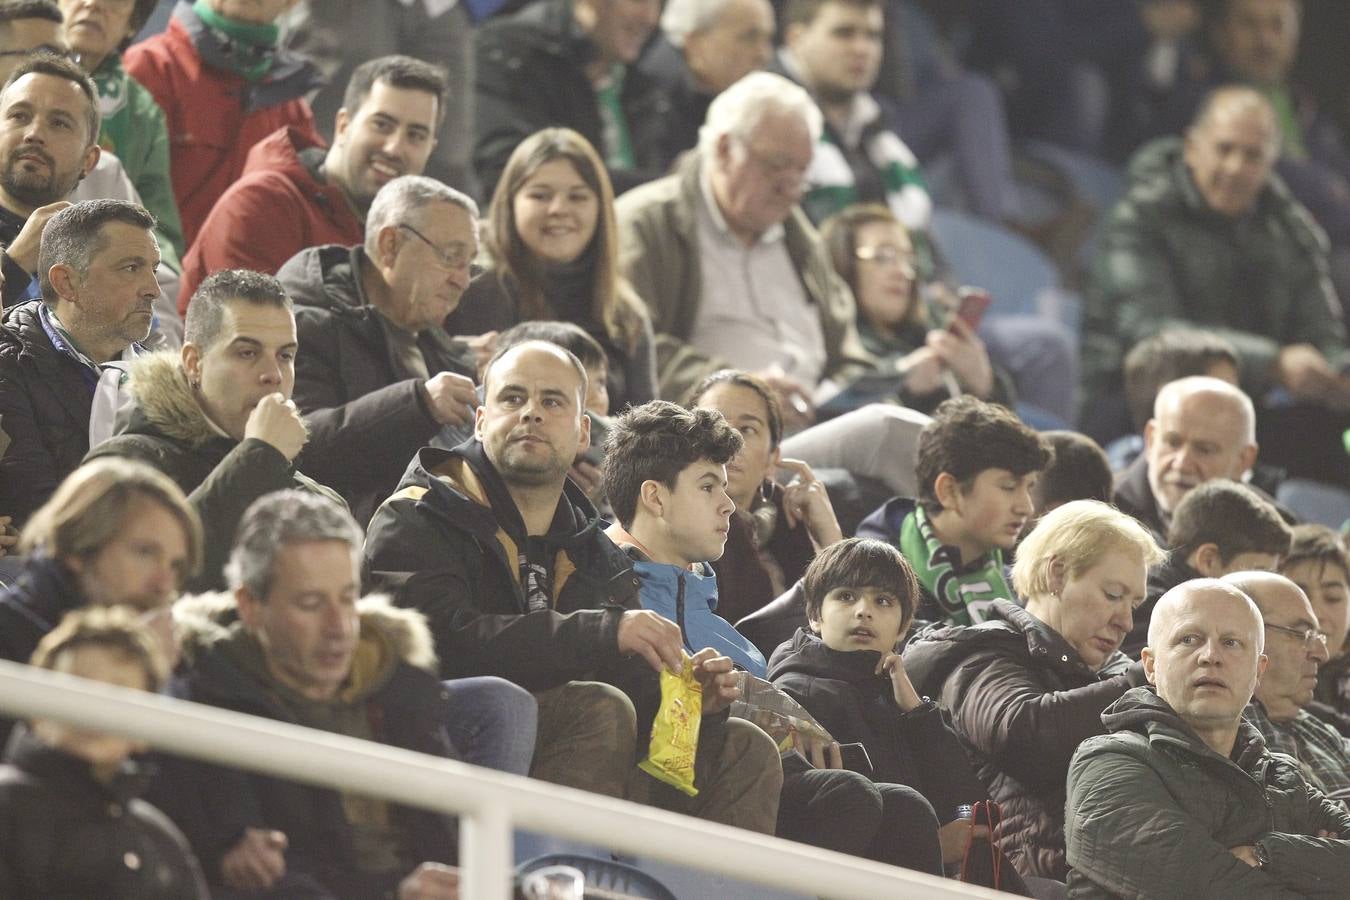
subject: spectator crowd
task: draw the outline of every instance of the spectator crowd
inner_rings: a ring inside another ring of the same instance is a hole
[[[1350,894],[1350,463],[1350,106],[1344,90],[1350,6],[1322,0],[0,0],[0,659],[470,763],[1030,897],[1344,897]],[[39,717],[0,721],[0,898],[458,898],[456,821],[384,800],[172,755],[125,738]],[[691,784],[652,774],[668,674],[702,692]]]

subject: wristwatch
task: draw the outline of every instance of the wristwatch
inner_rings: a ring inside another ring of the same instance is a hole
[[[1254,852],[1257,862],[1257,868],[1262,869],[1266,868],[1269,862],[1269,857],[1265,847],[1262,843],[1258,842],[1253,845]]]

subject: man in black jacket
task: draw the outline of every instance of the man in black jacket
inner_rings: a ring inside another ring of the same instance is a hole
[[[281,492],[254,504],[241,524],[228,566],[231,593],[193,597],[175,610],[183,662],[170,685],[171,693],[184,699],[441,757],[460,758],[450,732],[455,707],[436,674],[424,619],[415,612],[394,609],[383,597],[359,598],[360,528],[335,502],[297,492]],[[455,858],[456,834],[450,819],[434,813],[264,775],[166,756],[151,795],[185,832],[212,883],[238,892],[269,891],[267,897],[334,897],[349,900],[392,896],[442,900],[456,897],[457,876],[446,864]]]
[[[0,461],[0,513],[11,515],[20,526],[54,491],[63,478],[76,468],[89,448],[90,421],[96,390],[110,363],[135,356],[151,329],[154,301],[160,291],[154,274],[160,255],[152,230],[156,221],[142,207],[121,201],[99,200],[69,206],[50,219],[42,236],[42,300],[30,301],[8,310],[0,334],[0,427],[11,442]]]
[[[367,577],[428,617],[445,677],[496,674],[536,693],[540,712],[532,776],[609,795],[652,802],[716,821],[773,833],[783,773],[773,741],[747,721],[726,718],[725,709],[738,690],[732,685],[731,660],[709,649],[684,658],[680,627],[638,604],[638,581],[626,556],[603,534],[603,523],[580,489],[566,478],[574,457],[589,446],[589,420],[582,414],[588,376],[579,361],[562,347],[530,341],[499,352],[484,372],[485,404],[477,409],[474,438],[451,451],[424,449],[400,491],[383,504],[370,523],[365,555]],[[634,769],[635,751],[643,747],[657,704],[657,671],[692,665],[705,695],[694,775],[699,795],[692,800]]]
[[[445,425],[469,425],[476,401],[472,370],[439,324],[456,308],[469,280],[469,264],[478,251],[478,206],[465,195],[425,176],[401,176],[379,190],[367,215],[364,245],[350,247],[331,245],[303,250],[283,266],[277,276],[296,305],[296,327],[301,350],[296,359],[294,397],[316,444],[357,441],[365,451],[358,466],[339,458],[329,472],[319,459],[312,474],[342,491],[359,523],[367,523],[378,505],[393,492],[409,460]]]
[[[565,126],[580,132],[596,149],[609,169],[616,193],[660,176],[667,156],[666,126],[671,104],[656,82],[634,65],[659,19],[660,3],[655,0],[548,0],[528,5],[518,13],[487,22],[476,35],[476,131],[473,161],[484,197],[491,195],[510,154],[524,138],[547,126]]]

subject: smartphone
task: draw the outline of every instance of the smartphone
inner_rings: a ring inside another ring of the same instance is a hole
[[[847,769],[871,778],[874,773],[873,767],[864,745],[860,743],[841,743],[839,747],[843,766]]]
[[[958,290],[958,303],[954,317],[961,320],[973,331],[977,330],[982,319],[992,302],[992,297],[989,292],[981,288],[965,286]]]

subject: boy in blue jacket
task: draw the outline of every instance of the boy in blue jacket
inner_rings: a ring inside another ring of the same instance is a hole
[[[653,401],[625,412],[613,421],[607,442],[604,482],[608,499],[618,521],[605,532],[629,555],[640,580],[639,597],[643,606],[679,624],[689,654],[710,646],[751,674],[764,679],[767,665],[760,651],[717,613],[717,582],[709,562],[722,556],[734,504],[727,492],[726,464],[741,447],[742,437],[716,410],[688,410],[666,401]],[[777,832],[778,836],[941,875],[936,816],[930,804],[910,788],[876,785],[863,775],[842,768],[837,745],[808,748],[816,767],[786,758]],[[893,838],[901,826],[908,834],[915,822],[926,840],[902,841]]]

